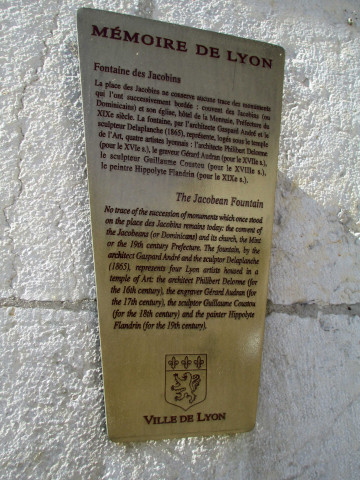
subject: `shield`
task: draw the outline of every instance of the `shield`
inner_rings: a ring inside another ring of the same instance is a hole
[[[165,398],[166,402],[179,407],[185,411],[202,402],[206,399],[207,389],[207,354],[169,354],[165,356]]]

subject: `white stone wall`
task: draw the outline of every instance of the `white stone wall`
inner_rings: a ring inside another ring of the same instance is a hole
[[[248,480],[311,479],[360,479],[360,241],[359,237],[360,183],[360,9],[359,0],[137,0],[60,0],[15,0],[3,2],[0,10],[1,40],[1,140],[0,251],[2,262],[0,292],[0,479],[132,479],[244,479]],[[125,445],[111,443],[106,437],[92,256],[76,32],[76,9],[82,6],[105,9],[274,43],[285,47],[286,57],[282,129],[268,309],[256,429],[246,434],[137,443]]]

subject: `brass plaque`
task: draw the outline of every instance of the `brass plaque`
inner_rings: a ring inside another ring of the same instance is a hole
[[[248,431],[255,425],[267,292],[276,178],[284,61],[283,48],[269,44],[135,17],[82,8],[78,13],[78,31],[92,227],[108,436],[116,442]]]

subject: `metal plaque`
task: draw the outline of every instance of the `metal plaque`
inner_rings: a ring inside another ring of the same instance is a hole
[[[108,436],[116,442],[248,431],[255,425],[265,315],[274,205],[284,62],[284,49],[270,44],[129,16],[84,8],[78,11],[78,31],[88,174]]]

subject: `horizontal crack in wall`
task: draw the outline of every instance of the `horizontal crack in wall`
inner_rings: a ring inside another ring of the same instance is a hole
[[[7,298],[0,298],[0,307],[11,307],[29,309],[33,309],[37,308],[41,309],[64,310],[72,311],[76,312],[81,311],[87,311],[96,312],[96,300],[90,300],[90,299],[75,301],[51,301],[31,300],[27,300],[11,297]]]
[[[347,315],[351,316],[360,315],[360,303],[352,304],[331,304],[323,305],[307,303],[297,303],[288,305],[282,304],[275,304],[268,300],[267,305],[267,315],[274,313],[285,313],[283,314],[298,316],[304,318],[304,317],[317,318],[318,314]]]
[[[318,314],[346,315],[351,316],[360,315],[360,303],[352,304],[330,304],[324,305],[301,303],[297,303],[288,305],[282,304],[275,304],[268,299],[266,314],[279,313],[301,317],[317,318]],[[54,301],[26,300],[13,297],[7,298],[0,298],[0,307],[11,307],[29,309],[33,309],[37,308],[41,309],[64,310],[72,311],[76,312],[81,311],[97,312],[96,300],[87,299],[76,301]]]

